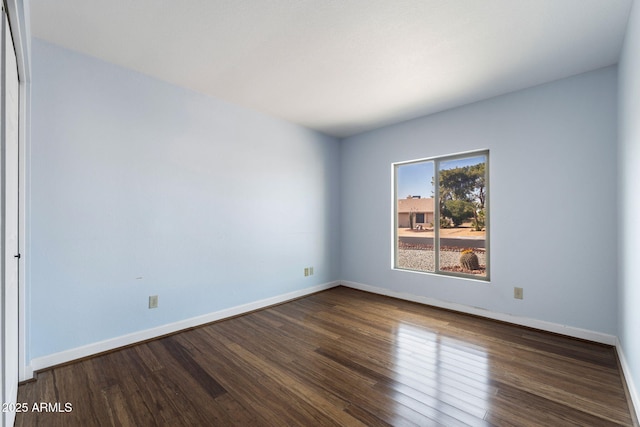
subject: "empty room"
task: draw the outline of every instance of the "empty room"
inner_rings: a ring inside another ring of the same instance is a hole
[[[0,203],[2,426],[284,426],[638,426],[640,403],[640,157],[640,3],[636,0],[213,0],[164,1],[6,0],[2,1]]]

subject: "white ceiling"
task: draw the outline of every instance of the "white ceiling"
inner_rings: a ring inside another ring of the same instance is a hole
[[[32,34],[36,37],[149,75],[339,137],[349,135],[617,63],[632,0],[143,0],[30,0]]]

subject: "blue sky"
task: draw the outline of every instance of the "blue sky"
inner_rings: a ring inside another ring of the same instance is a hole
[[[397,173],[397,198],[405,198],[409,195],[419,195],[424,198],[433,196],[433,187],[431,183],[433,176],[434,165],[433,162],[422,162],[403,165],[398,166]]]
[[[397,169],[397,198],[405,198],[409,195],[414,196],[419,195],[424,198],[433,196],[433,187],[431,183],[433,178],[434,164],[431,160],[423,162],[399,165]],[[478,164],[485,161],[485,155],[458,159],[440,162],[440,169],[444,170]]]

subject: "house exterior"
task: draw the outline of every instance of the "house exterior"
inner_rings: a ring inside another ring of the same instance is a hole
[[[398,212],[398,228],[411,228],[410,215],[415,212],[414,228],[420,226],[424,228],[429,228],[433,227],[434,219],[434,198],[423,198],[417,197],[410,197],[403,199],[398,199],[397,214]]]

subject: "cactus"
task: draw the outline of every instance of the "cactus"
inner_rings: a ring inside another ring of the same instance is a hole
[[[466,249],[461,252],[460,263],[461,267],[467,270],[476,270],[480,269],[479,262],[477,255],[470,249]]]

